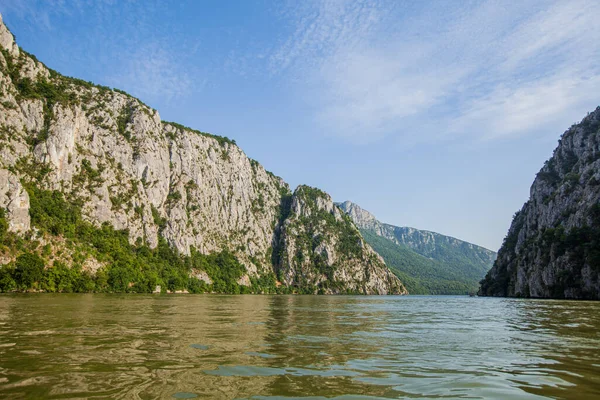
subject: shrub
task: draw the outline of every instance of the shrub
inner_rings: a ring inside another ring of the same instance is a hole
[[[14,279],[18,287],[26,289],[31,288],[42,280],[44,269],[44,262],[37,254],[31,253],[25,253],[17,257],[15,264]]]

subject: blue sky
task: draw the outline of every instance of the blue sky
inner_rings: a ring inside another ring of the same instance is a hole
[[[58,0],[54,1],[2,0],[0,10],[21,47],[61,73],[126,90],[158,110],[163,120],[176,121],[195,128],[235,139],[245,152],[294,186],[304,183],[324,189],[337,201],[352,200],[385,222],[445,233],[497,251],[515,213],[527,199],[534,175],[551,154],[561,133],[600,104],[600,3],[596,1],[339,1],[210,1]]]

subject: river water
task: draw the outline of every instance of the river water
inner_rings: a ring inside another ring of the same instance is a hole
[[[0,296],[0,398],[12,399],[29,398],[161,399],[186,398],[233,399],[308,399],[443,398],[535,399],[544,398],[600,399],[600,302],[553,301],[433,296],[382,297],[336,296],[102,295],[29,294]]]

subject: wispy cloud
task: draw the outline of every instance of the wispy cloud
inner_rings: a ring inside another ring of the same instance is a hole
[[[161,98],[167,101],[188,95],[192,89],[197,90],[203,86],[206,82],[191,79],[186,67],[177,63],[178,57],[170,52],[167,46],[162,46],[157,43],[150,43],[139,48],[124,60],[122,69],[107,78],[112,86],[126,88],[132,91],[135,95],[144,99],[149,99],[153,100]]]
[[[425,141],[463,137],[486,139],[523,134],[537,130],[571,123],[597,104],[600,85],[600,26],[597,22],[600,6],[597,1],[545,1],[516,3],[487,1],[464,4],[441,2],[421,8],[418,3],[401,6],[394,2],[368,0],[360,1],[337,0],[316,2],[287,8],[283,14],[293,26],[291,34],[271,56],[270,67],[273,74],[287,74],[298,77],[308,98],[315,103],[315,119],[325,131],[359,143],[392,135]]]
[[[68,20],[79,18],[90,21],[90,28],[93,34],[89,36],[89,41],[72,41],[70,37],[65,37],[65,41],[70,42],[70,58],[75,53],[78,58],[86,59],[87,64],[105,66],[110,69],[100,69],[102,83],[121,88],[151,103],[184,97],[192,92],[201,90],[205,83],[202,72],[188,62],[189,54],[194,52],[194,47],[198,42],[188,43],[185,39],[175,40],[169,24],[158,27],[150,22],[154,17],[169,9],[169,5],[156,1],[122,0],[29,0],[3,0],[0,11],[25,21],[38,34],[48,34],[42,30],[51,31],[56,30],[56,25]]]

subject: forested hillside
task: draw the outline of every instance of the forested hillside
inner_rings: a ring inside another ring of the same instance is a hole
[[[406,227],[398,227],[380,222],[369,212],[350,202],[338,204],[356,223],[365,239],[384,259],[386,263],[404,283],[411,294],[465,294],[478,290],[479,282],[492,265],[496,253],[479,246],[437,233]]]

